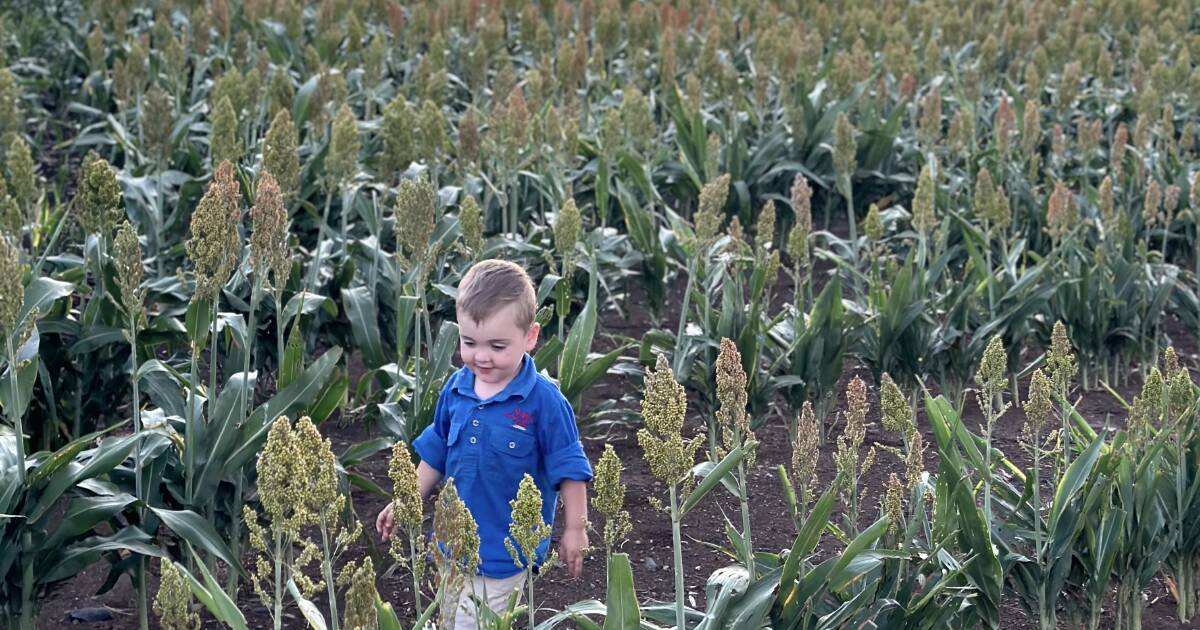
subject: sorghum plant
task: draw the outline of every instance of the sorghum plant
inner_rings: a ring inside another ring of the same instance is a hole
[[[995,422],[1007,411],[1011,403],[1004,403],[1001,397],[1007,383],[1005,372],[1007,360],[1001,337],[997,335],[990,340],[986,349],[979,368],[974,378],[979,388],[977,392],[977,402],[984,415],[986,424],[983,428],[985,435],[984,469],[980,471],[984,485],[984,516],[990,528],[993,522],[992,499],[992,478],[991,457],[992,433]]]
[[[605,516],[605,523],[603,533],[607,558],[611,559],[615,549],[621,544],[633,528],[629,513],[624,508],[624,500],[625,488],[621,480],[621,462],[611,444],[606,444],[603,452],[596,465],[593,484],[594,494],[591,501],[594,509]]]
[[[142,434],[141,407],[138,372],[139,368],[137,334],[139,329],[143,326],[145,290],[142,286],[143,268],[143,259],[137,232],[129,222],[125,220],[120,228],[114,243],[114,248],[122,305],[127,321],[126,335],[130,345],[131,360],[130,377],[132,392],[131,404],[135,436]],[[135,578],[138,595],[139,623],[143,630],[149,626],[149,608],[145,577],[146,561],[144,556],[139,556],[137,571]],[[138,444],[135,450],[135,497],[144,502],[147,498],[143,486],[143,470],[142,445]],[[145,520],[145,508],[140,508],[138,520]]]
[[[195,287],[192,301],[199,309],[202,304],[209,308],[213,347],[210,357],[210,373],[207,399],[215,402],[219,345],[216,339],[217,317],[221,289],[237,265],[242,247],[237,227],[241,217],[240,201],[241,197],[240,185],[235,177],[232,164],[226,160],[217,167],[212,182],[193,213],[191,223],[192,238],[186,242],[187,255],[194,265]],[[204,352],[208,337],[199,326],[192,340],[190,374],[185,437],[187,444],[196,445],[200,419],[195,417],[194,397],[200,387],[197,360]],[[186,452],[186,502],[191,506],[193,498],[196,448],[187,448]]]
[[[192,594],[189,581],[180,568],[167,557],[160,560],[160,574],[159,589],[154,600],[154,609],[161,627],[165,630],[198,630],[201,626],[199,615],[191,611]]]
[[[389,476],[393,483],[392,507],[395,521],[400,531],[404,532],[405,536],[393,536],[391,540],[390,554],[399,564],[408,566],[412,574],[416,610],[422,609],[421,590],[425,566],[425,556],[421,548],[423,516],[423,505],[416,470],[406,444],[401,441],[394,444],[389,470]],[[407,541],[408,549],[402,548]]]
[[[550,527],[543,519],[541,494],[530,475],[525,474],[518,488],[516,498],[509,502],[512,510],[509,537],[505,539],[505,546],[517,567],[524,571],[527,591],[527,607],[529,619],[529,627],[535,627],[534,584],[533,568],[536,561],[537,551],[542,541],[548,539],[551,533]],[[540,576],[557,562],[556,552],[552,551],[541,566]]]
[[[747,452],[737,466],[737,487],[742,516],[742,535],[745,552],[743,563],[750,572],[751,580],[755,579],[757,572],[751,533],[749,497],[750,490],[747,481],[747,468],[753,466],[756,443],[747,412],[746,374],[742,365],[742,358],[735,343],[727,338],[722,338],[715,368],[718,398],[720,406],[717,412],[717,424],[722,432],[723,454],[741,448]]]
[[[458,494],[452,478],[448,478],[439,493],[435,505],[432,535],[427,549],[432,557],[439,583],[435,599],[442,601],[440,609],[440,628],[452,628],[456,614],[460,614],[459,595],[475,574],[479,563],[479,536],[476,522]]]
[[[684,511],[682,504],[689,500],[694,487],[691,471],[696,452],[705,442],[702,433],[685,442],[682,432],[687,405],[686,395],[683,387],[676,380],[664,357],[660,354],[655,369],[646,371],[645,392],[641,405],[641,413],[646,427],[638,431],[638,443],[643,449],[653,475],[668,487],[669,497],[668,508],[672,525],[676,599],[675,603],[677,627],[684,628],[684,580],[680,525]]]

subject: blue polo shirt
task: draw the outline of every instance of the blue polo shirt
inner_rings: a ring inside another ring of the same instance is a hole
[[[433,421],[412,444],[421,460],[448,478],[453,477],[456,489],[478,524],[480,543],[480,575],[501,579],[520,573],[504,545],[511,522],[511,502],[525,473],[531,474],[543,498],[543,521],[553,525],[560,482],[567,480],[591,481],[593,473],[580,441],[573,410],[554,383],[538,372],[531,357],[526,353],[519,371],[501,392],[483,401],[474,393],[475,374],[464,366],[449,378],[439,396]],[[538,548],[537,565],[544,561],[551,542],[547,537]]]

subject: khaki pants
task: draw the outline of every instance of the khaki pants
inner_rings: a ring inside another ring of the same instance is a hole
[[[507,578],[492,578],[477,576],[465,581],[463,591],[456,598],[452,595],[447,602],[453,602],[457,598],[457,612],[452,626],[453,630],[474,630],[478,628],[474,602],[470,599],[472,592],[487,604],[490,609],[498,614],[503,612],[506,608],[508,598],[514,590],[520,592],[526,574],[522,572]]]

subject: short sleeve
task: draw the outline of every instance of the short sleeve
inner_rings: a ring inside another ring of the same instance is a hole
[[[442,390],[436,403],[433,421],[421,433],[413,442],[412,446],[420,459],[441,474],[445,475],[445,468],[447,449],[447,437],[449,433],[449,420],[450,416],[448,406],[451,379]]]
[[[538,438],[546,474],[551,487],[557,489],[564,480],[590,481],[592,477],[592,470],[581,443],[572,408],[566,400],[559,395],[556,400],[547,401],[544,420],[538,423],[539,430]]]

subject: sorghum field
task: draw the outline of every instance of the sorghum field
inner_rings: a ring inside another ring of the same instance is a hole
[[[535,278],[542,334],[534,359],[573,405],[596,476],[590,490],[591,554],[577,580],[560,568],[528,569],[520,603],[480,627],[553,629],[1184,628],[1200,616],[1200,104],[1200,6],[1192,0],[827,0],[444,0],[7,0],[0,7],[0,403],[0,627],[397,629],[441,627],[440,597],[476,570],[478,537],[452,482],[422,503],[408,444],[431,422],[440,389],[458,364],[454,289],[470,264],[489,257],[515,260]],[[514,501],[513,549],[528,549],[546,535],[532,486]],[[401,533],[386,544],[374,532],[375,514],[393,502]]]

